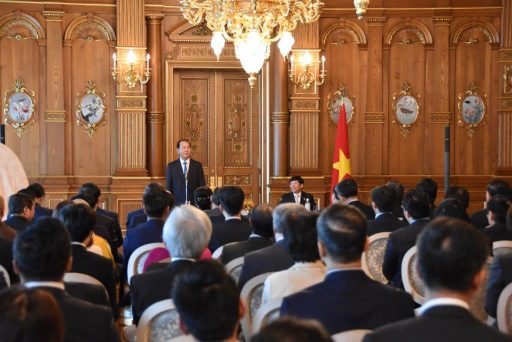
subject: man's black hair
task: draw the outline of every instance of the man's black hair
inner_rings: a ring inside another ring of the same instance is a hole
[[[507,212],[510,206],[510,204],[505,196],[499,195],[494,195],[487,203],[487,210],[493,213],[495,222],[506,223]]]
[[[92,183],[83,183],[79,190],[79,193],[84,194],[88,194],[94,197],[96,204],[99,200],[100,195],[101,197],[101,191],[99,187],[96,184]]]
[[[371,198],[380,212],[392,212],[395,204],[395,196],[396,198],[395,192],[392,188],[386,185],[382,185],[374,188],[371,192]]]
[[[33,207],[34,203],[33,199],[28,195],[27,194],[18,192],[18,193],[14,194],[9,197],[8,204],[8,210],[9,214],[23,214],[25,208],[29,208],[29,209]]]
[[[416,186],[416,190],[422,191],[426,193],[428,197],[429,202],[432,206],[435,201],[437,196],[438,184],[433,180],[429,178],[423,178]]]
[[[93,230],[96,224],[96,213],[88,206],[81,204],[75,204],[71,205],[67,205],[60,210],[57,217],[64,225],[67,229],[73,242],[83,242],[90,234]]]
[[[31,192],[32,192],[35,198],[43,198],[45,195],[45,190],[43,186],[41,184],[37,183],[32,183],[26,188]]]
[[[319,322],[315,320],[300,319],[289,316],[284,316],[266,325],[255,335],[251,338],[251,342],[308,342],[312,341],[319,342],[332,342],[333,340],[331,336]]]
[[[343,180],[336,185],[335,190],[339,199],[339,196],[343,196],[345,198],[353,197],[358,195],[358,188],[357,184],[354,179],[350,178]]]
[[[320,258],[317,246],[317,233],[315,227],[318,216],[319,214],[307,212],[305,213],[293,213],[287,217],[283,223],[285,227],[284,230],[284,237],[288,247],[291,257],[294,262],[314,262],[321,259]]]
[[[451,186],[448,190],[445,195],[445,199],[452,198],[454,198],[458,200],[463,205],[465,209],[467,209],[469,205],[470,196],[468,191],[466,188],[459,186]]]
[[[436,209],[434,213],[434,217],[447,217],[456,218],[468,222],[469,218],[463,205],[458,199],[454,198],[448,198],[443,200],[440,204]]]
[[[506,181],[498,179],[489,182],[487,187],[487,191],[491,197],[493,197],[497,195],[502,195],[506,197],[510,200],[511,200],[511,190],[509,185]]]
[[[180,147],[181,142],[186,142],[190,145],[188,146],[192,146],[191,142],[187,139],[179,139],[176,145],[176,148],[179,149]]]
[[[253,233],[267,238],[273,238],[274,236],[272,217],[272,210],[273,210],[271,206],[267,204],[260,204],[253,210],[251,214],[250,221]]]
[[[169,191],[160,189],[156,189],[143,194],[143,201],[144,209],[146,213],[149,217],[158,218],[162,217],[164,213],[167,208],[172,209],[175,203],[175,199],[173,195]]]
[[[237,215],[240,213],[243,206],[245,196],[243,191],[240,187],[234,186],[223,186],[219,192],[220,202],[223,210],[225,210],[228,214],[232,216]]]
[[[90,207],[94,209],[97,203],[97,200],[89,193],[79,193],[73,196],[69,199],[71,202],[77,199],[80,199],[86,202]]]
[[[304,179],[300,176],[293,176],[289,179],[289,183],[291,183],[293,181],[298,181],[300,185],[301,183],[303,186],[304,182]]]
[[[430,212],[430,205],[429,200],[427,194],[422,191],[416,190],[408,190],[404,196],[403,203],[403,207],[409,214],[413,219],[419,219],[428,217]]]
[[[214,189],[211,198],[211,202],[216,205],[219,206],[220,204],[220,189],[222,189],[218,187]]]
[[[193,195],[194,201],[197,207],[202,210],[206,210],[211,209],[211,202],[212,190],[207,186],[201,186],[194,190]]]

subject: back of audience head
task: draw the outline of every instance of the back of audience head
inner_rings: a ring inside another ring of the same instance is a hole
[[[354,179],[350,178],[346,179],[345,179],[338,183],[335,187],[335,195],[336,199],[340,200],[343,198],[342,197],[346,199],[352,197],[359,195],[358,194],[358,188],[357,184]]]
[[[497,195],[501,195],[507,197],[510,201],[511,199],[511,189],[509,185],[506,181],[498,179],[496,179],[488,183],[486,194],[486,199],[487,201],[491,198]]]
[[[92,195],[88,193],[80,193],[73,196],[69,199],[72,203],[79,204],[86,204],[93,209],[95,209],[96,205],[96,201]]]
[[[163,232],[163,240],[172,257],[177,257],[199,259],[202,253],[207,246],[212,233],[212,226],[211,221],[207,215],[198,208],[188,205],[182,205],[174,208],[164,225]]]
[[[143,204],[144,210],[149,218],[161,218],[165,219],[168,215],[170,211],[174,206],[175,202],[174,196],[169,191],[160,189],[156,189],[143,194]]]
[[[395,194],[395,205],[396,205],[400,206],[402,202],[404,194],[404,186],[400,183],[396,181],[389,181],[384,185],[386,185],[390,187],[394,190]]]
[[[440,204],[436,209],[434,213],[434,217],[447,217],[456,218],[465,221],[469,221],[465,208],[459,200],[455,198],[448,198],[443,200]]]
[[[394,190],[390,187],[386,185],[382,185],[374,188],[371,192],[372,203],[374,203],[376,208],[382,213],[387,212],[392,212],[395,204],[395,198],[396,196]]]
[[[507,212],[510,206],[510,203],[506,197],[501,195],[494,195],[487,203],[487,207],[488,215],[490,215],[489,222],[493,222],[495,223],[497,222],[505,224],[506,222]]]
[[[172,292],[172,297],[180,317],[180,322],[182,329],[192,334],[198,341],[221,341],[232,339],[236,336],[239,319],[243,316],[244,310],[240,300],[238,291],[235,281],[230,277],[219,263],[211,260],[195,262],[176,278]]]
[[[212,192],[210,188],[206,186],[201,186],[203,187],[198,187],[193,193],[194,202],[197,207],[202,210],[206,210],[211,209],[211,200]]]
[[[23,216],[29,220],[29,221],[33,219],[34,215],[34,202],[32,198],[28,195],[24,193],[18,193],[14,194],[9,197],[8,203],[9,215],[18,215]]]
[[[436,182],[433,180],[429,178],[423,178],[416,186],[416,190],[424,192],[427,196],[430,204],[433,205],[436,199],[437,195],[438,186]]]
[[[430,212],[430,205],[428,197],[423,191],[414,190],[410,190],[405,193],[403,201],[403,207],[410,217],[415,220],[428,217]]]
[[[359,261],[365,248],[367,239],[367,225],[365,216],[360,210],[352,206],[339,204],[333,204],[322,212],[317,222],[317,230],[321,257],[326,256],[333,261],[339,263],[349,263]],[[322,248],[326,254],[322,256]]]
[[[470,197],[469,193],[466,188],[458,186],[451,186],[448,190],[445,195],[445,199],[451,198],[455,198],[456,199],[463,205],[464,209],[468,209]]]
[[[214,208],[218,208],[220,205],[220,194],[219,196],[220,191],[220,187],[218,187],[214,189],[211,197],[212,206],[212,210]]]
[[[87,194],[91,195],[94,199],[95,203],[95,205],[97,204],[101,195],[101,191],[99,187],[95,184],[90,182],[88,183],[83,183],[78,192],[80,194]]]
[[[52,295],[44,290],[36,289],[28,289],[21,287],[13,287],[0,293],[0,329],[2,342],[29,342],[33,341],[44,342],[64,342],[64,320],[58,304]]]
[[[234,186],[223,186],[219,192],[220,203],[222,210],[226,212],[228,215],[232,216],[239,215],[243,206],[245,196],[243,191],[240,187]]]
[[[64,200],[58,203],[53,211],[52,217],[57,219],[60,212],[65,206],[73,204],[74,203],[68,200]],[[87,203],[83,203],[81,204],[87,205]]]
[[[418,270],[428,289],[440,292],[444,291],[465,292],[476,289],[475,278],[482,269],[488,255],[488,250],[483,235],[467,223],[455,218],[437,218],[426,225],[419,237],[417,242],[418,254]]]
[[[164,186],[161,184],[156,182],[152,182],[148,184],[147,184],[145,188],[144,189],[144,193],[146,193],[155,190],[155,189],[166,190],[165,186]]]
[[[284,223],[285,226],[284,231],[285,240],[287,241],[288,249],[294,262],[314,262],[321,259],[317,247],[317,240],[316,223],[318,216],[318,214],[314,212],[307,212],[305,213],[294,213],[288,216]]]
[[[262,203],[257,206],[251,213],[250,221],[253,233],[258,235],[269,239],[274,237],[274,233],[272,223],[272,213],[273,209],[270,205]]]
[[[31,199],[31,201],[35,203],[35,196],[33,192],[28,188],[24,188],[20,190],[16,193],[25,195]]]
[[[72,205],[68,205],[60,209],[57,217],[64,225],[67,229],[73,242],[84,242],[89,237],[90,237],[96,224],[96,215],[90,207],[82,204],[76,204]]]
[[[27,188],[33,195],[35,198],[36,199],[41,199],[45,197],[45,190],[43,186],[41,184],[37,183],[31,183]]]
[[[69,235],[64,226],[59,220],[52,218],[42,218],[36,222],[23,232],[18,234],[14,242],[13,249],[14,268],[20,273],[24,282],[29,281],[62,281],[65,271],[69,269],[71,265],[71,245]]]
[[[333,341],[330,335],[318,321],[312,320],[300,319],[288,316],[286,316],[278,319],[265,326],[255,335],[251,338],[250,342],[308,342],[312,341],[319,342],[329,342]]]
[[[282,203],[275,207],[272,213],[272,223],[275,234],[284,234],[284,222],[291,213],[303,213],[307,212],[304,206],[296,203]]]

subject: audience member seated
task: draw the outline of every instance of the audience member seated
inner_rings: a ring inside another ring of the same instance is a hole
[[[482,233],[492,242],[503,240],[512,240],[512,231],[508,231],[506,223],[507,217],[507,212],[510,205],[506,197],[500,195],[496,195],[489,200],[487,204],[489,226],[483,229]]]
[[[56,219],[50,218],[43,218],[27,229],[19,234],[15,240],[13,249],[15,270],[19,273],[23,284],[28,288],[39,288],[51,293],[58,303],[63,314],[65,323],[65,341],[120,341],[109,307],[92,304],[69,295],[64,289],[63,277],[65,272],[71,270],[72,261],[71,252],[71,244],[68,233],[62,223]]]
[[[265,281],[262,297],[262,302],[265,302],[292,294],[323,281],[325,277],[326,268],[321,259],[317,247],[316,221],[319,214],[307,212],[294,214],[288,216],[284,223],[284,238],[293,261],[294,265],[288,269],[271,274]]]
[[[218,188],[215,188],[211,196],[211,209],[207,210],[205,210],[205,212],[209,217],[212,222],[212,226],[213,225],[224,222],[225,220],[221,210],[220,209],[220,187],[216,187]]]
[[[361,268],[361,256],[367,245],[366,219],[360,211],[351,206],[342,205],[338,203],[331,206],[322,212],[317,222],[318,244],[319,253],[327,267],[327,273],[324,281],[283,299],[280,312],[282,317],[286,315],[319,320],[331,335],[348,330],[361,329],[367,329],[372,330],[383,325],[414,316],[414,303],[410,295],[398,289],[380,283],[370,279]]]
[[[309,193],[302,191],[304,184],[304,179],[300,176],[292,176],[289,180],[289,184],[291,192],[284,194],[281,199],[281,203],[295,203],[300,204],[304,206],[309,202],[309,210],[316,210],[316,205],[313,196]]]
[[[167,248],[157,247],[152,250],[148,254],[144,262],[143,267],[143,272],[156,270],[161,268],[165,268],[169,264],[171,257]],[[200,256],[199,260],[208,260],[212,258],[212,254],[207,247]],[[167,259],[169,259],[169,262],[162,262]]]
[[[34,203],[32,199],[28,194],[22,193],[17,193],[9,196],[8,207],[9,211],[8,215],[8,219],[4,221],[4,223],[18,232],[18,233],[26,229],[33,220],[35,212],[35,208]]]
[[[116,300],[116,285],[114,269],[112,263],[106,258],[86,250],[92,243],[93,228],[96,222],[96,215],[89,206],[78,204],[75,205],[69,205],[59,210],[58,219],[63,222],[69,233],[72,243],[72,267],[71,272],[81,273],[89,275],[101,282],[107,291],[114,318],[118,318]]]
[[[468,222],[469,219],[466,213],[466,210],[463,205],[458,199],[454,198],[447,198],[441,202],[439,206],[435,209],[434,216],[435,218],[440,217],[447,217],[456,218]]]
[[[434,213],[436,208],[435,201],[437,197],[437,193],[438,187],[437,183],[433,180],[429,178],[424,178],[417,184],[416,185],[416,190],[424,192],[427,195],[429,203],[430,209],[429,217],[432,218],[434,217]]]
[[[250,342],[309,342],[313,341],[318,342],[331,342],[333,341],[330,335],[320,323],[314,320],[303,320],[291,317],[282,317],[265,326],[255,335],[251,338]]]
[[[403,213],[402,204],[402,202],[404,194],[404,188],[402,184],[398,182],[394,181],[389,181],[384,185],[386,185],[392,188],[395,194],[395,201],[392,213],[394,217],[404,222],[404,224],[408,224]]]
[[[5,222],[0,221],[0,239],[2,239],[7,241],[12,242],[16,236],[16,232],[17,231],[5,224]],[[2,196],[0,196],[0,217],[3,217],[5,213],[5,204],[4,200]]]
[[[293,265],[293,261],[289,252],[284,236],[284,223],[289,215],[303,213],[307,212],[304,206],[294,203],[285,203],[277,206],[273,211],[272,216],[273,226],[276,243],[268,247],[245,254],[244,261],[238,283],[240,291],[247,281],[260,274],[281,271],[287,269]]]
[[[483,267],[488,255],[487,247],[481,234],[467,223],[460,220],[449,218],[437,218],[424,229],[418,240],[418,272],[425,284],[426,302],[419,310],[419,317],[388,325],[378,329],[364,338],[363,342],[386,341],[394,342],[409,341],[434,341],[438,342],[451,341],[477,342],[484,341],[489,342],[510,341],[510,337],[506,337],[495,330],[478,321],[469,311],[469,304],[479,287],[485,279],[485,271]]]
[[[272,226],[272,207],[267,204],[260,204],[253,210],[250,218],[250,222],[252,229],[252,234],[250,235],[248,240],[244,241],[236,242],[225,245],[222,251],[221,260],[225,265],[230,261],[242,256],[250,252],[267,247],[273,244],[274,233]]]
[[[362,211],[368,221],[375,218],[375,214],[371,206],[365,204],[361,202],[358,198],[358,188],[357,184],[354,179],[350,178],[340,181],[336,186],[334,190],[334,194],[337,200],[341,201],[344,204],[352,205]]]
[[[124,269],[126,270],[130,256],[137,248],[149,243],[162,242],[162,231],[165,221],[174,205],[174,196],[167,190],[157,188],[144,194],[143,199],[143,204],[144,210],[148,217],[148,222],[139,225],[135,228],[128,230],[123,245],[123,261]]]
[[[127,220],[126,227],[127,231],[132,228],[136,227],[138,225],[147,222],[147,216],[143,208],[141,208],[136,210],[132,211],[127,214]],[[152,182],[147,185],[144,190],[143,197],[147,193],[152,191],[156,189],[166,190],[165,186],[155,182]]]
[[[37,183],[31,183],[26,189],[33,194],[35,201],[35,213],[34,220],[37,220],[43,217],[51,217],[54,210],[41,206],[45,198],[45,189],[41,184]]]
[[[368,236],[383,232],[391,232],[408,224],[404,219],[403,221],[395,217],[392,212],[395,204],[395,191],[390,187],[386,185],[382,185],[373,189],[371,193],[373,211],[375,212],[375,218],[367,221],[368,228],[367,232]]]
[[[240,318],[244,315],[245,308],[239,297],[235,282],[217,261],[199,261],[191,266],[177,277],[172,292],[172,298],[180,317],[180,326],[185,334],[190,334],[198,341],[214,341],[233,342],[238,341],[237,336]]]
[[[383,273],[391,285],[403,289],[401,270],[402,259],[408,250],[415,245],[417,237],[429,220],[430,206],[427,195],[423,192],[415,190],[410,190],[404,195],[403,205],[404,215],[409,223],[409,225],[401,228],[391,233],[386,248],[383,264]]]
[[[465,218],[463,219],[467,222],[469,222],[469,216],[467,212],[469,205],[470,197],[469,193],[467,189],[461,186],[451,186],[445,194],[445,199],[453,198],[458,200],[462,205],[464,209]]]
[[[164,269],[148,272],[133,276],[131,280],[130,287],[132,298],[132,308],[134,323],[137,324],[144,310],[153,304],[161,300],[168,299],[176,275],[185,270],[197,260],[206,247],[211,236],[211,222],[204,212],[190,205],[182,205],[174,209],[165,224],[163,230],[163,239],[166,246],[172,256],[171,263]]]
[[[202,186],[193,191],[193,195],[195,206],[204,211],[205,210],[210,210],[211,208],[211,202],[212,190],[207,186]]]
[[[45,291],[37,289],[26,289],[22,287],[14,287],[0,293],[0,329],[2,341],[7,342],[37,341],[40,342],[64,342],[64,319],[58,304],[51,294]]]
[[[218,248],[228,243],[247,240],[252,231],[249,223],[242,219],[241,212],[244,201],[244,194],[241,188],[234,186],[224,186],[219,190],[220,204],[220,208],[225,219],[224,223],[213,224],[211,239],[207,247],[213,252]]]
[[[2,222],[0,222],[0,265],[4,267],[8,272],[11,284],[19,282],[18,276],[15,273],[12,266],[13,255],[12,254],[12,249],[13,241],[16,235],[16,231],[6,225]],[[0,217],[3,217],[4,211],[4,202],[2,197],[0,195]],[[7,285],[7,283],[4,284]]]
[[[493,197],[497,195],[501,195],[510,198],[511,194],[511,189],[509,185],[506,181],[497,179],[488,183],[485,195],[485,204]],[[487,209],[483,209],[476,212],[471,216],[470,221],[476,228],[482,229],[488,226],[489,222],[487,216]],[[483,206],[486,207],[486,205]]]

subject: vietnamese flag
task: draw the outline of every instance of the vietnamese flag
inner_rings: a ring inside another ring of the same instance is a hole
[[[350,178],[350,158],[348,140],[348,128],[346,118],[346,114],[345,105],[343,102],[340,108],[335,145],[333,159],[333,163],[331,187],[331,192],[337,184],[344,179]]]

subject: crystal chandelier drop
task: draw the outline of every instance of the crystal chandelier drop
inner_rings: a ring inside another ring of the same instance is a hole
[[[183,16],[191,25],[198,25],[205,19],[207,27],[212,31],[211,45],[215,54],[219,59],[226,41],[234,43],[236,56],[241,62],[244,69],[249,75],[249,81],[252,88],[256,82],[256,75],[261,69],[265,61],[270,56],[270,43],[279,41],[278,46],[282,55],[286,57],[291,50],[294,43],[292,32],[296,27],[298,22],[305,23],[310,23],[318,20],[323,2],[319,0],[181,0]]]
[[[358,19],[362,19],[365,14],[366,14],[369,4],[370,0],[354,0],[354,5],[356,10],[356,14],[358,18]]]

